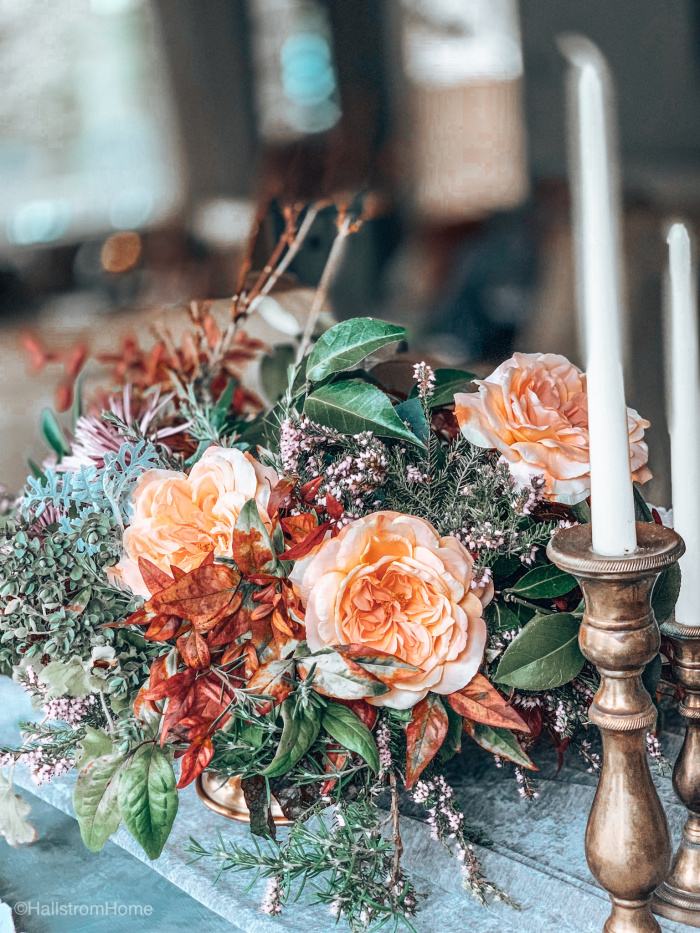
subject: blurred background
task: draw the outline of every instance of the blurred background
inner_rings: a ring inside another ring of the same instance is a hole
[[[191,299],[226,299],[235,293],[254,229],[259,231],[252,266],[263,266],[282,233],[285,208],[315,204],[315,220],[286,274],[287,311],[302,319],[335,235],[336,207],[364,191],[367,220],[351,238],[331,290],[332,315],[340,319],[362,314],[407,324],[421,358],[485,374],[514,350],[563,353],[579,364],[567,170],[564,63],[555,41],[564,32],[581,32],[601,46],[616,81],[623,185],[629,403],[652,422],[649,500],[668,506],[670,489],[663,395],[661,312],[666,226],[673,217],[695,222],[700,212],[700,2],[694,0],[298,0],[1,0],[0,5],[0,481],[16,491],[24,481],[27,457],[42,460],[37,422],[61,375],[50,366],[34,375],[21,338],[29,328],[35,335],[35,358],[82,342],[106,353],[132,331],[145,338],[157,325],[174,327]],[[289,342],[289,321],[251,317],[249,331],[273,343]]]

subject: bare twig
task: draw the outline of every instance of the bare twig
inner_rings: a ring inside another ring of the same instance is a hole
[[[304,332],[297,352],[296,361],[297,366],[301,363],[309,348],[317,320],[326,303],[329,289],[343,256],[351,222],[349,216],[345,215],[339,226],[337,234],[332,246],[317,289],[314,298],[306,323]]]

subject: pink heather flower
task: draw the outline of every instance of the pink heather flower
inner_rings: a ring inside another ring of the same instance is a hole
[[[428,398],[433,396],[436,379],[434,371],[429,365],[423,361],[414,365],[413,379],[418,383],[418,394],[420,398]]]

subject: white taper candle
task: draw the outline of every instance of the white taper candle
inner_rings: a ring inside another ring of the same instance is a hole
[[[622,344],[618,189],[609,95],[609,78],[602,55],[594,45],[582,37],[568,37],[559,43],[572,64],[570,114],[572,176],[577,254],[578,301],[585,347],[589,418],[592,528],[593,549],[600,554],[618,556],[634,551],[637,545],[626,404],[624,392]]]
[[[680,560],[682,579],[681,591],[676,606],[676,620],[685,625],[697,625],[700,593],[700,368],[699,359],[696,281],[689,234],[684,224],[676,223],[671,226],[668,236],[669,254],[669,299],[666,303],[666,367],[669,427],[671,446],[671,469],[674,528],[685,539],[686,553]]]

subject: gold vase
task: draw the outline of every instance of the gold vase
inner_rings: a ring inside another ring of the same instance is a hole
[[[250,823],[250,813],[246,803],[239,776],[230,777],[214,772],[205,772],[196,779],[196,787],[197,793],[205,806],[225,818],[244,823]],[[285,817],[283,811],[273,796],[271,804],[271,813],[275,824],[280,826],[289,825],[293,822]]]
[[[557,566],[578,578],[586,603],[578,640],[583,654],[599,670],[601,683],[590,709],[590,719],[601,731],[603,746],[602,770],[586,829],[585,849],[590,871],[611,897],[612,909],[603,933],[661,933],[650,907],[651,895],[668,873],[671,859],[671,838],[666,818],[651,776],[647,758],[646,734],[656,721],[656,709],[642,683],[641,674],[660,649],[660,633],[651,606],[651,593],[660,572],[677,561],[684,551],[683,541],[674,531],[655,524],[637,523],[637,550],[623,557],[607,557],[593,552],[590,524],[557,531],[548,547],[548,556]]]

